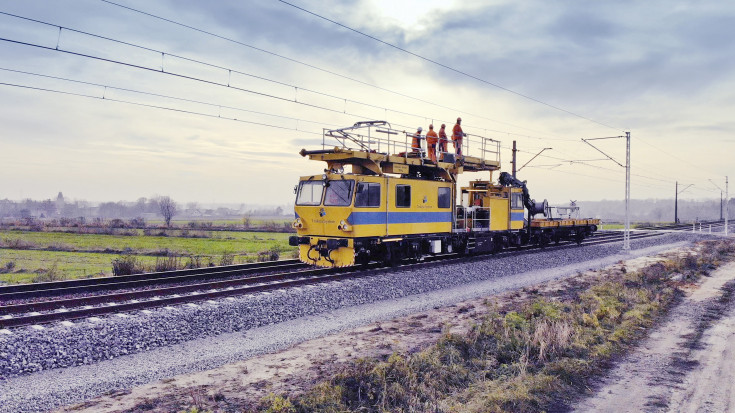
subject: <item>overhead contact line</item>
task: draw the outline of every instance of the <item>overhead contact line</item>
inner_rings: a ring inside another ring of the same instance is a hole
[[[251,49],[260,52],[289,61],[289,62],[305,66],[312,69],[383,91],[416,101],[424,103],[443,109],[449,110],[478,118],[511,126],[534,132],[545,133],[533,129],[503,121],[476,114],[463,110],[443,105],[434,101],[423,99],[387,88],[349,76],[286,56],[237,40],[164,17],[147,12],[128,6],[123,5],[109,0],[101,0],[102,2],[169,23],[182,27]],[[547,137],[544,138],[518,134],[513,134],[517,136],[523,136],[536,139],[551,139]],[[426,120],[435,118],[423,116]],[[560,138],[564,140],[568,139]]]

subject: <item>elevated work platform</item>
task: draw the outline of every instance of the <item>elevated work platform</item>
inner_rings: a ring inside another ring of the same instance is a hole
[[[444,152],[437,152],[437,162],[432,162],[427,155],[425,137],[420,136],[421,149],[411,148],[414,133],[395,130],[385,121],[356,122],[352,127],[333,130],[324,130],[323,136],[322,149],[309,151],[302,149],[300,154],[314,160],[326,161],[329,169],[335,171],[343,170],[346,165],[352,166],[353,173],[370,175],[397,174],[418,178],[433,179],[439,178],[455,183],[457,174],[465,172],[495,171],[500,169],[499,141],[475,135],[467,135],[463,140],[462,150],[465,155],[459,156],[454,155],[452,142],[448,142],[448,150]]]

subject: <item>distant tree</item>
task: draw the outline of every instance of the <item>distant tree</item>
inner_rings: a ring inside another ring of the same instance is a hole
[[[165,221],[166,226],[170,228],[170,223],[172,218],[176,215],[177,211],[177,203],[168,196],[160,196],[157,200],[160,212]]]

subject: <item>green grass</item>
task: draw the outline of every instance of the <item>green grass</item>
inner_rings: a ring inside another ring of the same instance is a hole
[[[0,231],[0,274],[0,281],[11,283],[30,282],[37,274],[49,269],[56,263],[56,270],[65,278],[78,278],[97,274],[112,275],[112,261],[124,254],[131,254],[137,256],[141,264],[151,268],[155,265],[157,256],[173,255],[202,257],[202,266],[211,262],[218,265],[224,254],[234,254],[234,263],[252,262],[258,259],[258,253],[273,250],[280,251],[281,258],[291,258],[297,249],[288,245],[289,234],[283,233],[247,232],[207,232],[213,238],[190,238],[140,235],[134,236],[83,234],[56,232]],[[3,271],[8,263],[12,263],[12,269]],[[185,264],[187,259],[181,259],[181,265]]]
[[[15,266],[12,272],[0,274],[0,281],[13,284],[31,282],[40,272],[50,269],[56,264],[57,271],[65,278],[81,278],[98,275],[111,275],[111,261],[120,256],[116,254],[63,252],[59,251],[41,251],[0,249],[0,268],[4,268],[8,262],[13,262]],[[154,265],[156,257],[139,257],[147,265]]]
[[[190,238],[155,236],[128,236],[66,233],[56,232],[0,231],[0,239],[4,245],[12,247],[17,240],[30,245],[32,249],[54,249],[66,251],[79,251],[88,252],[93,251],[118,253],[128,249],[138,254],[159,254],[163,251],[167,250],[174,253],[192,255],[220,255],[225,253],[242,254],[252,254],[278,246],[285,250],[294,249],[288,246],[288,233],[240,232],[208,232],[212,238]]]

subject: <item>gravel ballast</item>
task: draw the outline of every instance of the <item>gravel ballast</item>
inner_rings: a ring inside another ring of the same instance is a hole
[[[654,254],[662,250],[680,246],[693,240],[692,234],[668,234],[657,237],[631,241],[632,254],[620,254],[621,242],[512,256],[470,260],[460,264],[434,266],[417,270],[405,270],[328,284],[173,307],[104,318],[99,321],[79,321],[70,326],[55,324],[41,330],[26,328],[15,330],[10,335],[0,334],[0,406],[11,411],[38,411],[78,402],[111,391],[127,388],[185,372],[205,370],[234,361],[285,348],[299,342],[368,323],[564,277],[589,269],[597,269],[630,257]]]

